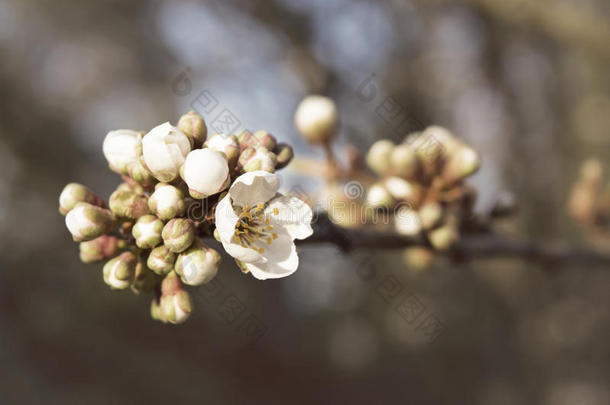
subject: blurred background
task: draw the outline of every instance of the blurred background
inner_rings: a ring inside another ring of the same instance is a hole
[[[513,190],[521,209],[517,217],[500,225],[506,233],[528,239],[582,242],[583,236],[565,215],[565,202],[581,161],[592,155],[606,162],[610,154],[610,4],[605,0],[390,0],[150,1],[0,0],[0,252],[0,394],[4,403],[137,404],[198,402],[231,403],[603,404],[610,404],[610,271],[602,267],[540,268],[517,258],[472,261],[456,265],[443,260],[427,271],[415,273],[404,266],[401,251],[358,251],[346,256],[330,245],[302,246],[300,271],[285,280],[260,282],[241,274],[227,256],[214,285],[194,291],[194,314],[183,326],[167,326],[149,319],[149,298],[109,290],[102,280],[102,265],[84,265],[57,209],[57,198],[64,184],[76,180],[107,198],[120,179],[108,170],[100,147],[107,131],[120,128],[147,130],[195,107],[211,128],[266,129],[282,141],[291,143],[299,156],[322,157],[297,136],[292,120],[297,103],[308,93],[326,94],[338,102],[342,124],[337,150],[351,142],[363,151],[378,138],[402,139],[406,133],[436,123],[450,128],[483,154],[483,168],[471,181],[479,188],[478,210],[487,210],[502,190]],[[312,193],[319,184],[288,168],[281,172],[285,189],[297,185]],[[390,115],[380,113],[379,105],[394,106]]]

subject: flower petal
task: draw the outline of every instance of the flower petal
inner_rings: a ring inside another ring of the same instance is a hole
[[[229,190],[229,194],[231,197],[234,205],[241,206],[249,205],[251,206],[260,203],[265,203],[271,199],[277,192],[279,188],[279,178],[274,174],[260,170],[245,173],[237,178]]]
[[[232,206],[230,196],[227,194],[218,204],[215,211],[216,225],[223,246],[229,255],[239,260],[250,262],[261,261],[261,254],[250,248],[245,248],[238,244],[233,242],[233,236],[235,232],[235,227],[239,218],[235,213]]]
[[[313,232],[311,224],[313,214],[311,209],[308,204],[298,198],[291,196],[281,196],[271,201],[265,210],[265,214],[269,217],[274,224],[278,224],[284,228],[293,239],[304,239],[310,236]],[[275,215],[273,213],[275,208],[279,214]]]
[[[295,272],[298,268],[299,260],[294,243],[291,236],[287,233],[283,233],[267,247],[264,255],[265,261],[250,263],[245,263],[247,268],[255,278],[262,280],[280,278],[288,276]]]

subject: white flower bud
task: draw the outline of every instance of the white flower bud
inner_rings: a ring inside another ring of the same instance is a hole
[[[177,128],[167,122],[154,128],[143,137],[142,142],[143,159],[147,167],[154,177],[160,181],[167,182],[174,180],[178,175],[180,168],[184,162],[187,155],[191,149],[191,142],[188,137]]]
[[[269,151],[264,147],[249,147],[244,150],[239,157],[238,164],[238,169],[240,173],[242,173],[263,170],[271,173],[275,172],[275,167],[277,162],[277,158],[275,154]]]
[[[366,202],[367,206],[374,208],[392,208],[395,202],[392,196],[384,186],[380,183],[376,183],[369,187],[368,191],[367,189]]]
[[[415,177],[419,168],[419,162],[415,150],[409,145],[404,143],[395,147],[392,152],[390,157],[392,170],[395,174],[408,179],[411,179]]]
[[[330,98],[317,95],[312,95],[303,99],[300,103],[295,113],[295,125],[297,129],[306,140],[311,143],[318,144],[328,142],[335,132],[337,125],[338,117],[336,105]]]
[[[59,210],[62,215],[66,215],[78,202],[84,202],[104,208],[106,207],[105,203],[102,198],[98,196],[86,187],[83,185],[76,183],[70,183],[65,186],[60,195],[59,200]]]
[[[214,151],[224,153],[230,165],[234,167],[240,154],[239,142],[236,136],[232,134],[226,134],[218,133],[213,135],[206,141],[205,145],[210,149]]]
[[[68,229],[72,235],[74,240],[79,242],[92,240],[112,230],[117,224],[115,215],[110,210],[102,208],[83,202],[79,202],[74,207],[65,217],[65,222]]]
[[[184,196],[181,190],[171,185],[159,183],[150,197],[149,196],[148,205],[149,209],[159,218],[163,220],[168,220],[178,216],[184,215],[186,209],[186,205],[184,201]]]
[[[217,251],[206,246],[202,242],[198,242],[178,256],[175,265],[175,271],[180,277],[183,283],[189,285],[196,286],[207,283],[214,278],[218,270],[218,265],[221,258]]]
[[[422,196],[422,192],[421,188],[415,184],[398,177],[388,177],[384,182],[384,186],[395,199],[408,202],[414,205],[417,205]]]
[[[415,211],[408,207],[401,207],[396,211],[394,218],[394,223],[396,232],[402,235],[407,236],[418,236],[422,230],[421,220],[419,216]]]
[[[189,192],[193,198],[202,199],[219,192],[228,187],[230,180],[229,169],[227,159],[221,154],[208,148],[191,151],[186,158],[183,171],[185,181],[189,188]]]
[[[164,245],[161,245],[151,250],[151,251],[147,260],[147,266],[156,273],[160,275],[164,275],[170,272],[174,268],[174,264],[177,256]]]
[[[379,140],[372,145],[369,150],[366,157],[366,163],[374,172],[380,176],[386,175],[390,173],[392,168],[391,163],[391,158],[395,145],[390,140]]]
[[[114,289],[125,289],[129,287],[133,281],[135,276],[136,266],[138,262],[136,256],[131,252],[125,252],[120,255],[110,260],[104,265],[103,272],[103,276],[105,283]]]
[[[127,174],[129,164],[137,162],[142,152],[142,137],[141,133],[133,130],[119,129],[121,130],[110,131],[106,136],[103,143],[103,152],[112,170],[122,174]]]
[[[175,272],[170,272],[162,282],[161,287],[160,310],[160,318],[174,324],[179,324],[187,320],[192,310],[192,305],[190,297],[188,293],[183,286]]]
[[[138,219],[133,227],[132,232],[137,246],[142,249],[149,249],[155,247],[161,242],[162,238],[161,234],[164,226],[164,223],[160,219],[153,215],[144,215]]]

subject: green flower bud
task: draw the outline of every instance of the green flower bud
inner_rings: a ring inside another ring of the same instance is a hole
[[[338,122],[338,115],[336,106],[333,100],[327,97],[316,95],[310,95],[303,99],[298,106],[294,116],[295,125],[299,133],[309,142],[313,144],[321,144],[329,142],[336,131]]]
[[[148,292],[153,291],[160,282],[161,281],[160,277],[150,270],[146,265],[143,260],[139,259],[135,270],[135,275],[133,283],[131,286],[132,291],[137,294],[139,294],[142,292]]]
[[[79,202],[83,202],[105,208],[106,206],[102,198],[98,196],[85,186],[77,183],[70,183],[65,186],[60,195],[59,200],[59,211],[62,215],[66,215]]]
[[[173,218],[164,227],[162,231],[162,236],[165,246],[171,251],[175,253],[179,253],[189,248],[195,239],[195,229],[193,224],[190,220],[183,218]]]
[[[133,281],[135,276],[136,266],[138,264],[138,260],[134,253],[128,251],[123,253],[107,262],[103,268],[103,276],[105,283],[114,289],[125,289],[129,287]]]
[[[79,202],[74,207],[65,217],[65,222],[68,229],[76,242],[90,241],[112,230],[117,224],[116,218],[110,210],[96,206],[83,202]]]
[[[429,202],[420,207],[419,212],[423,229],[431,229],[438,225],[442,218],[443,214],[443,210],[441,205],[435,202]]]
[[[177,126],[185,135],[191,139],[195,148],[200,148],[206,140],[207,134],[207,127],[205,122],[203,118],[194,111],[192,110],[181,116],[178,122]]]
[[[184,199],[184,193],[176,187],[163,183],[159,183],[150,197],[149,196],[148,205],[149,209],[159,218],[163,220],[168,220],[178,216],[183,216],[186,210],[186,205]]]
[[[452,184],[465,178],[475,173],[480,167],[480,160],[477,152],[473,149],[467,146],[462,146],[453,152],[445,166],[442,173],[442,177],[446,184]]]
[[[390,162],[393,173],[404,178],[409,179],[415,178],[419,169],[419,162],[415,150],[409,145],[404,143],[393,148],[390,158]]]
[[[110,208],[118,217],[132,219],[136,219],[149,213],[148,202],[146,195],[137,193],[132,191],[116,190],[110,195],[109,204]]]
[[[279,143],[274,150],[277,158],[276,169],[278,170],[283,168],[289,164],[293,158],[294,155],[293,148],[289,145],[285,143]]]
[[[126,242],[113,236],[103,235],[99,237],[89,241],[82,242],[79,244],[80,258],[83,263],[91,263],[103,260],[115,256],[117,252],[126,247]]]
[[[253,136],[256,141],[256,144],[251,146],[261,146],[265,148],[270,151],[274,149],[277,145],[277,141],[274,136],[265,130],[259,130],[254,132]]]
[[[379,140],[372,145],[369,150],[366,157],[366,163],[377,175],[382,176],[389,174],[392,169],[391,162],[391,158],[395,145],[390,140]]]
[[[238,141],[240,152],[241,153],[242,152],[247,148],[251,146],[256,146],[254,140],[253,134],[247,130],[245,130],[236,135]]]
[[[392,196],[384,186],[380,183],[375,183],[367,189],[366,202],[367,206],[375,209],[386,208],[391,208],[394,206],[395,202]]]
[[[145,191],[144,188],[140,185],[134,182],[129,182],[132,184],[126,183],[128,182],[124,182],[120,184],[119,184],[115,190],[116,191],[124,191],[133,192],[138,194],[142,194],[146,192]]]
[[[248,147],[240,154],[238,162],[238,168],[241,173],[262,170],[272,173],[274,173],[277,160],[275,154],[262,147]]]
[[[175,270],[184,284],[195,286],[207,283],[216,276],[221,258],[219,253],[216,250],[209,248],[201,242],[196,242],[188,249],[178,255],[175,266]]]
[[[155,177],[153,176],[140,159],[128,165],[127,169],[129,177],[142,186],[147,187],[154,185],[157,181]]]
[[[431,244],[436,250],[443,251],[450,249],[459,239],[459,234],[457,230],[454,225],[448,224],[433,230],[428,233],[428,238]]]
[[[186,290],[183,287],[181,282],[176,273],[172,271],[163,279],[161,286],[161,296],[160,300],[161,316],[169,322],[173,324],[179,324],[184,322],[189,317],[192,310],[192,306],[190,297]]]
[[[142,249],[149,249],[158,245],[162,239],[161,234],[165,224],[160,219],[153,215],[144,215],[138,219],[132,229],[132,233],[135,239],[136,245]]]
[[[224,153],[228,162],[230,167],[234,167],[240,154],[240,149],[239,142],[236,136],[232,134],[227,134],[217,133],[212,135],[205,144],[207,147],[214,151]]]
[[[160,275],[164,275],[170,272],[174,268],[174,264],[176,260],[176,254],[171,251],[164,245],[155,248],[151,251],[147,260],[147,265],[151,270]]]
[[[152,319],[160,321],[167,324],[167,320],[164,315],[161,306],[160,299],[158,298],[154,298],[151,302],[150,312],[151,316]]]

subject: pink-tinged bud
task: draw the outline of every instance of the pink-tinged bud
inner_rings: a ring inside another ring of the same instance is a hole
[[[431,244],[436,250],[443,251],[450,249],[459,239],[459,234],[454,225],[448,224],[431,231],[427,235],[429,240]]]
[[[191,142],[187,136],[177,128],[167,122],[154,128],[143,137],[142,142],[143,159],[146,166],[155,178],[163,182],[169,182],[178,177],[180,167],[184,164],[185,159],[187,155],[191,150]]]
[[[285,143],[280,143],[275,147],[274,152],[276,156],[277,163],[276,164],[276,171],[285,167],[290,163],[294,156],[293,148],[289,145]]]
[[[165,225],[162,231],[162,236],[165,246],[171,251],[175,253],[179,253],[189,248],[195,239],[195,228],[193,224],[190,220],[183,218],[174,218]]]
[[[370,169],[380,176],[384,176],[390,174],[392,170],[391,158],[395,145],[390,140],[379,140],[370,147],[366,157],[366,162]]]
[[[188,249],[178,255],[175,266],[175,271],[180,277],[183,283],[188,285],[197,286],[208,282],[213,279],[216,275],[221,258],[217,251],[208,247],[201,242],[196,242]]]
[[[442,206],[438,203],[434,202],[429,202],[420,207],[419,212],[423,229],[431,229],[439,224],[443,216],[443,210]]]
[[[205,122],[203,118],[198,114],[192,110],[181,116],[178,122],[177,126],[187,137],[191,138],[195,149],[200,148],[206,140],[207,134],[207,127]]]
[[[224,153],[230,167],[234,167],[240,154],[239,142],[236,136],[232,134],[224,134],[218,133],[211,136],[205,144],[208,148],[214,151]]]
[[[112,230],[117,224],[116,218],[110,210],[102,208],[83,202],[79,202],[74,207],[65,217],[65,222],[68,229],[76,242],[90,241]]]
[[[80,254],[80,258],[83,263],[91,263],[107,259],[117,254],[118,252],[126,247],[126,242],[113,236],[103,235],[89,241],[81,242],[79,246]]]
[[[103,272],[103,276],[105,283],[114,289],[127,289],[132,283],[135,276],[136,267],[138,260],[134,253],[130,252],[125,252],[120,255],[110,260],[104,265]]]
[[[336,106],[333,100],[327,97],[316,95],[311,95],[303,99],[298,106],[294,116],[295,125],[299,133],[309,142],[313,144],[321,144],[329,142],[336,132],[338,124],[338,115]]]
[[[153,215],[144,215],[138,219],[132,229],[132,233],[134,237],[137,246],[142,249],[149,249],[158,245],[162,239],[161,234],[165,224],[160,219]]]
[[[129,164],[137,162],[142,152],[142,133],[135,131],[122,129],[120,130],[110,131],[105,137],[103,145],[103,152],[108,162],[110,168],[114,171],[121,174],[127,174]]]
[[[255,139],[252,133],[247,130],[245,130],[241,132],[236,136],[237,138],[240,150],[240,153],[244,151],[247,148],[251,146],[255,146]]]
[[[478,153],[473,149],[467,146],[461,146],[450,155],[448,161],[443,169],[442,176],[446,184],[452,184],[461,180],[475,173],[480,167],[480,159]]]
[[[410,145],[403,143],[393,148],[390,158],[390,163],[392,171],[395,175],[408,179],[414,179],[419,171],[419,163],[417,155],[414,149]]]
[[[70,183],[65,186],[60,195],[59,200],[59,211],[62,215],[66,215],[69,211],[73,209],[76,204],[80,202],[84,202],[104,208],[106,208],[105,201],[85,186],[77,183]]]
[[[139,259],[137,264],[136,264],[134,280],[131,286],[131,289],[134,293],[139,294],[143,292],[151,292],[160,284],[161,280],[159,276],[153,272],[148,268],[143,260]]]
[[[254,148],[256,147],[249,147],[241,153],[238,162],[238,169],[240,173],[263,170],[274,174],[277,160],[275,154],[262,147]]]
[[[151,251],[147,260],[147,265],[151,270],[160,275],[164,275],[170,272],[174,268],[174,264],[176,260],[176,254],[170,250],[164,245],[155,248]]]
[[[193,151],[189,153],[186,159],[183,170],[184,179],[189,188],[189,192],[193,198],[202,199],[220,192],[228,187],[230,183],[230,176],[228,163],[226,157],[220,153],[207,148]]]
[[[173,324],[179,324],[187,320],[192,310],[192,306],[190,296],[184,288],[176,273],[172,271],[163,279],[161,286],[160,311],[161,318],[164,319]]]
[[[276,147],[277,141],[275,137],[265,130],[259,130],[254,132],[253,136],[256,141],[254,146],[261,146],[271,151]]]
[[[162,183],[160,183],[156,186],[155,190],[148,199],[148,207],[157,217],[163,220],[167,220],[184,215],[186,209],[186,205],[184,199],[184,193],[174,186]]]
[[[112,193],[109,199],[109,205],[112,212],[121,218],[136,219],[149,213],[148,202],[148,198],[143,194],[139,194],[132,191],[118,190]]]

